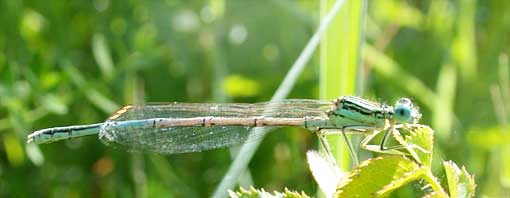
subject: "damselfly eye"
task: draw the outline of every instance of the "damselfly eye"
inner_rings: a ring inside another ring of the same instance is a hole
[[[394,115],[396,119],[399,123],[411,123],[415,122],[413,109],[413,105],[410,99],[406,98],[402,98],[397,101],[395,106],[394,109]]]
[[[406,123],[410,121],[411,119],[411,109],[410,109],[406,107],[397,107],[395,110],[395,118],[396,118],[398,122],[402,123]]]

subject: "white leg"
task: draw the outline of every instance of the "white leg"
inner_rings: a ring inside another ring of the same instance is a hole
[[[341,129],[342,130],[334,129],[322,129],[320,130],[322,135],[337,135],[341,133],[347,145],[349,152],[349,154],[351,158],[355,165],[359,165],[359,160],[355,151],[354,147],[353,147],[351,142],[347,136],[347,132],[362,133],[366,133],[366,132],[374,129],[373,127],[367,126],[361,125],[363,126],[346,126]]]
[[[362,148],[371,151],[381,153],[399,155],[411,155],[417,162],[421,164],[421,160],[419,158],[417,154],[414,150],[415,148],[425,153],[429,153],[429,152],[417,145],[413,144],[407,144],[397,129],[396,130],[393,123],[389,127],[383,130],[374,131],[371,135],[367,136],[362,142],[360,146]],[[380,145],[370,145],[368,144],[376,135],[385,130],[385,134],[383,138]],[[400,145],[398,145],[387,147],[385,146],[387,138],[388,138],[390,133],[396,138],[401,140],[399,141]],[[405,149],[409,152],[398,151],[403,149]]]
[[[327,159],[333,166],[334,167],[338,167],[337,163],[336,165],[336,160],[333,155],[331,149],[331,148],[325,136],[325,135],[322,130],[318,130],[320,131],[317,131],[317,135],[319,140],[320,141],[323,148],[325,152],[328,159]]]

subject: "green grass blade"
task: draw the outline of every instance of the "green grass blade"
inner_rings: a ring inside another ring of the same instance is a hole
[[[114,71],[114,65],[108,45],[106,40],[103,34],[99,33],[97,33],[93,36],[92,41],[92,51],[95,59],[102,73],[107,79],[111,79],[113,75]]]
[[[312,55],[319,43],[326,29],[329,25],[331,21],[343,5],[343,0],[337,0],[335,4],[324,21],[319,26],[317,30],[306,45],[286,75],[284,79],[271,99],[272,102],[282,100],[287,96],[294,85],[305,66],[310,60]],[[238,154],[230,166],[228,171],[215,191],[212,197],[226,197],[228,190],[233,188],[237,180],[241,174],[246,168],[263,138],[257,138],[259,139],[245,143],[241,148]]]
[[[469,81],[473,80],[476,76],[477,72],[477,56],[476,49],[475,26],[475,21],[476,7],[477,1],[471,0],[464,1],[459,1],[459,13],[463,14],[459,15],[458,22],[456,38],[452,39],[452,52],[453,58],[457,63],[461,73],[464,78]]]
[[[446,140],[450,137],[451,133],[451,129],[453,124],[454,117],[452,113],[454,108],[454,104],[456,96],[456,91],[457,69],[453,65],[446,63],[448,64],[443,65],[439,73],[437,84],[437,100],[434,101],[435,105],[432,112],[433,112],[433,127],[437,132],[439,140]]]
[[[361,93],[357,93],[357,89],[361,87],[358,83],[363,81],[357,77],[360,65],[360,57],[362,45],[364,43],[363,32],[365,10],[363,6],[364,1],[347,1],[344,8],[340,12],[338,16],[334,19],[321,44],[320,69],[320,98],[330,100],[343,95],[361,95]],[[350,169],[350,160],[348,148],[346,146],[344,140],[340,135],[333,137],[328,137],[334,155],[342,169],[346,170]],[[323,0],[321,4],[321,13],[327,12],[331,7],[334,1],[330,0]]]

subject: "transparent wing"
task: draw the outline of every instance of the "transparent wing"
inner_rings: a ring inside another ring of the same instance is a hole
[[[139,105],[125,107],[113,115],[103,126],[100,132],[99,137],[105,144],[116,147],[132,151],[161,153],[164,154],[196,152],[235,145],[248,141],[259,138],[266,132],[279,126],[250,127],[246,126],[184,126],[160,128],[154,127],[153,123],[148,121],[144,124],[130,125],[127,127],[119,127],[118,123],[132,120],[150,120],[154,118],[174,118],[213,117],[241,118],[260,117],[285,118],[327,117],[325,112],[333,108],[335,105],[328,101],[297,99],[292,99],[280,102],[247,104],[243,103],[182,103]]]
[[[160,104],[138,105],[133,105],[127,106],[121,109],[108,119],[114,121],[156,118],[184,118],[210,116],[233,117],[249,117],[262,116],[288,118],[299,118],[307,116],[325,116],[325,111],[332,109],[334,106],[333,102],[319,100],[297,99],[290,99],[279,102],[269,102],[249,104],[250,103],[180,103]]]

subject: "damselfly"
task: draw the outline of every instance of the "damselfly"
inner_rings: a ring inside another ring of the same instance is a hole
[[[393,148],[386,148],[384,143],[396,124],[417,123],[421,116],[417,109],[409,99],[405,98],[399,99],[394,106],[369,101],[358,97],[346,96],[331,101],[300,99],[289,99],[278,102],[271,102],[250,104],[242,103],[180,103],[137,105],[130,105],[122,108],[112,115],[106,122],[96,124],[49,128],[36,131],[29,135],[27,142],[39,143],[49,143],[66,139],[98,134],[101,141],[107,145],[111,145],[133,151],[152,152],[166,154],[196,152],[239,144],[262,136],[263,130],[252,130],[250,129],[264,127],[300,126],[317,133],[327,153],[331,153],[324,136],[334,134],[343,134],[347,142],[353,161],[357,162],[357,158],[350,143],[347,138],[346,133],[362,133],[369,135],[361,142],[361,147],[373,151],[400,154]],[[386,132],[379,146],[368,145],[369,141],[382,130]]]

